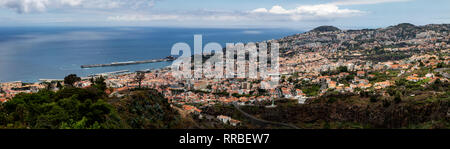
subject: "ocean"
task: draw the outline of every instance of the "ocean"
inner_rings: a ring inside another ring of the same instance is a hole
[[[171,48],[175,43],[182,42],[188,43],[193,50],[194,34],[199,34],[203,35],[203,44],[214,42],[220,43],[224,48],[226,43],[239,43],[256,42],[280,38],[302,32],[297,30],[283,29],[213,29],[191,28],[169,28],[147,27],[0,27],[0,82],[18,81],[29,82],[35,82],[41,79],[61,79],[70,74],[76,74],[83,77],[95,74],[124,70],[135,71],[149,69],[155,69],[168,66],[173,62],[165,62],[123,66],[83,69],[79,66],[89,64],[102,64],[116,62],[133,61],[164,58],[170,56]]]

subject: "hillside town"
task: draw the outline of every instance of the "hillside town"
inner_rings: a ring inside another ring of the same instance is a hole
[[[295,35],[276,40],[271,40],[263,42],[276,42],[281,45],[280,54],[280,70],[281,78],[278,89],[265,90],[261,88],[261,80],[245,78],[239,79],[178,79],[172,76],[170,68],[165,68],[142,72],[103,75],[108,88],[106,92],[111,97],[121,97],[126,95],[128,90],[135,88],[152,88],[163,94],[172,105],[177,106],[189,113],[202,114],[202,108],[218,104],[252,105],[262,102],[272,102],[282,98],[295,101],[299,104],[306,104],[330,92],[359,94],[363,92],[374,92],[381,95],[389,96],[389,88],[394,88],[401,81],[423,87],[437,82],[448,82],[449,76],[450,24],[416,26],[406,23],[386,28],[357,30],[321,29]],[[14,82],[5,82],[0,84],[0,102],[6,102],[19,93],[35,93],[43,89],[57,90],[64,86],[64,80],[54,80],[34,83]],[[228,116],[221,115],[216,118],[235,126],[241,122]],[[76,87],[85,88],[91,86],[92,81],[87,77],[76,83]],[[140,79],[136,79],[140,75],[144,76]],[[413,93],[405,96],[415,96]]]

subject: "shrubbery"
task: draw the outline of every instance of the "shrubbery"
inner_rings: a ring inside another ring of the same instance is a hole
[[[134,91],[130,91],[130,96],[116,99],[108,98],[105,93],[106,85],[103,78],[98,78],[93,80],[93,86],[84,89],[73,87],[73,85],[69,85],[56,92],[45,90],[30,94],[24,93],[19,94],[7,102],[0,105],[0,128],[20,128],[43,129],[97,129],[138,128],[142,129],[161,128],[179,128],[183,125],[186,125],[182,120],[179,114],[171,108],[167,100],[160,94],[156,91],[151,89],[141,89]],[[77,80],[76,76],[71,76],[68,80]],[[67,81],[68,84],[73,82]]]

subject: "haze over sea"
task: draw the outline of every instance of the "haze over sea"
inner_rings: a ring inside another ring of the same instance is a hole
[[[89,75],[122,70],[127,70],[131,71],[160,68],[170,65],[173,62],[165,62],[146,64],[84,69],[80,68],[81,65],[90,64],[100,64],[116,62],[133,61],[163,58],[170,55],[171,47],[178,42],[187,42],[193,50],[193,34],[203,34],[203,45],[212,42],[219,42],[224,48],[226,43],[249,42],[256,42],[281,38],[285,36],[292,35],[301,32],[297,30],[281,29],[209,29],[187,28],[166,28],[144,27],[112,27],[108,28],[66,27],[2,27],[0,30],[0,82],[18,81],[31,82],[35,82],[41,79],[62,79],[69,74],[76,74],[84,77]]]

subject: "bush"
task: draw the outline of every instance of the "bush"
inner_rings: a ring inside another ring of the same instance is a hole
[[[397,91],[394,98],[394,102],[398,104],[399,103],[402,101],[402,96],[401,92]]]
[[[82,129],[91,128],[110,128],[116,125],[119,121],[110,118],[117,117],[114,107],[113,107],[100,99],[95,94],[90,94],[90,92],[84,89],[67,88],[54,93],[47,90],[43,90],[37,93],[29,94],[20,94],[16,96],[11,100],[1,105],[0,111],[1,115],[8,115],[7,117],[3,117],[1,121],[3,121],[0,125],[13,124],[12,127],[17,128],[53,129],[64,128],[78,128]],[[115,125],[108,125],[108,123],[112,123]],[[75,126],[77,123],[82,125]],[[115,122],[109,122],[111,121],[117,121]]]
[[[391,101],[385,99],[384,101],[383,99],[383,107],[387,108],[388,107],[391,105]]]
[[[370,102],[374,103],[378,101],[378,97],[374,96],[371,96],[370,98]]]

